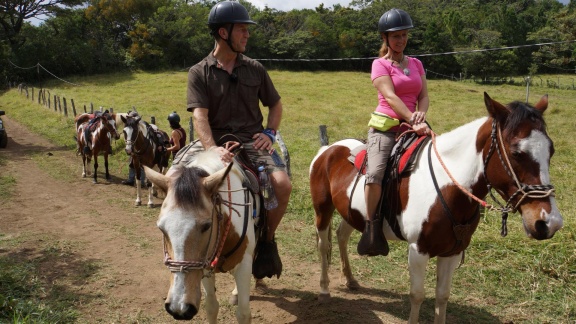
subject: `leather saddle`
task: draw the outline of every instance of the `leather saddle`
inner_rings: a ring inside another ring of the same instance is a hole
[[[416,158],[419,156],[421,148],[430,141],[431,137],[429,136],[419,136],[413,132],[402,133],[397,139],[392,151],[386,170],[387,175],[393,173],[397,175],[405,175],[410,173],[414,169]],[[352,163],[361,174],[365,174],[366,157],[366,145],[364,144],[352,150],[348,159]],[[384,176],[385,179],[390,178],[389,176]]]

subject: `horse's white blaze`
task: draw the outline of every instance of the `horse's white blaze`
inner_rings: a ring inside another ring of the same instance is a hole
[[[539,131],[533,130],[530,135],[526,138],[519,141],[518,146],[520,151],[529,153],[534,160],[539,164],[540,168],[540,179],[543,185],[549,185],[550,183],[549,167],[550,151],[550,141],[545,134]]]
[[[539,131],[533,130],[529,136],[518,143],[519,148],[522,152],[526,152],[540,165],[540,180],[543,185],[550,185],[549,162],[551,153],[550,150],[551,144],[549,138],[543,133]],[[550,229],[550,233],[554,233],[558,230],[563,227],[563,220],[562,218],[554,197],[549,197],[551,206],[550,214],[543,208],[540,213],[540,218],[545,221]]]

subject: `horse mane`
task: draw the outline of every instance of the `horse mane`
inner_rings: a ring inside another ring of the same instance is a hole
[[[202,178],[209,176],[209,174],[205,169],[193,166],[189,167],[181,168],[181,172],[179,177],[176,180],[173,187],[175,198],[176,205],[192,207],[195,206],[203,207],[202,192]]]
[[[545,131],[546,127],[542,112],[536,109],[532,106],[526,103],[515,101],[507,105],[510,111],[509,117],[508,116],[504,125],[504,129],[507,133],[511,134],[513,130],[517,129],[521,123],[527,120],[536,124],[535,128],[540,130]]]
[[[217,152],[210,150],[200,151],[195,157],[193,161],[187,167],[180,167],[181,172],[174,183],[173,187],[175,198],[176,205],[192,207],[190,206],[202,207],[202,178],[206,177],[224,168],[225,166]],[[236,174],[241,180],[244,177],[239,165],[234,164],[230,174]]]

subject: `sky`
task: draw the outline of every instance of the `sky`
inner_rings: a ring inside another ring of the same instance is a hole
[[[293,9],[313,9],[323,3],[325,8],[331,8],[335,4],[339,4],[344,7],[348,6],[351,0],[247,0],[252,4],[262,10],[266,5],[270,8],[276,9],[280,11],[289,11]]]

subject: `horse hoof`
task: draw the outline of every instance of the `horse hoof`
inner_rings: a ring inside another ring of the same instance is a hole
[[[155,206],[155,204],[151,203],[149,203],[148,206],[148,208],[154,208]]]
[[[135,202],[135,206],[141,206],[141,202],[137,201]]]
[[[230,305],[238,305],[238,296],[236,295],[232,295],[229,297],[229,301]]]
[[[318,296],[318,300],[320,303],[324,303],[329,301],[331,298],[330,294],[328,293],[326,294],[319,294]]]
[[[346,287],[350,290],[357,290],[361,288],[361,287],[358,282],[359,281],[353,280],[350,281],[346,283]]]

